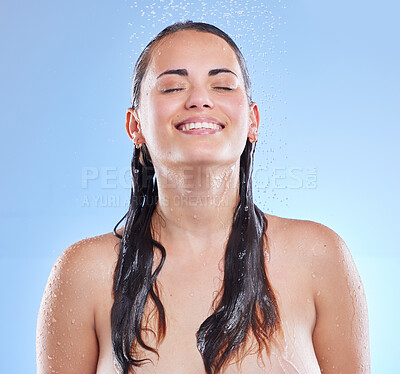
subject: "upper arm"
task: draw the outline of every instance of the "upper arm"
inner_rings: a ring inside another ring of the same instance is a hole
[[[41,304],[38,318],[36,347],[37,351],[37,363],[38,373],[44,374],[51,373],[71,373],[90,374],[96,372],[98,353],[98,346],[94,322],[94,293],[95,287],[92,266],[85,250],[85,244],[80,243],[71,247],[64,252],[57,261],[52,270],[48,280]]]
[[[368,317],[366,300],[362,283],[355,265],[347,246],[339,236],[327,228],[321,225],[318,230],[318,240],[313,249],[312,272],[314,297],[316,309],[316,322],[313,334],[313,342],[315,351],[322,373],[350,373],[355,374],[370,373]]]

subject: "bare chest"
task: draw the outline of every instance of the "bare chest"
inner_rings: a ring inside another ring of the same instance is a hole
[[[160,274],[158,283],[160,294],[166,313],[167,332],[165,338],[158,347],[159,356],[143,351],[139,353],[152,361],[136,369],[134,373],[162,373],[173,372],[177,374],[205,374],[202,358],[197,348],[196,334],[200,325],[213,311],[213,307],[222,285],[221,263],[215,263],[215,266],[200,266],[170,272],[167,266]],[[283,334],[270,344],[271,352],[269,356],[264,353],[260,358],[255,354],[246,356],[239,365],[233,363],[226,369],[225,374],[242,373],[305,373],[309,374],[320,373],[312,342],[312,333],[316,318],[314,303],[307,271],[291,262],[283,261],[282,257],[277,256],[266,263],[267,274],[277,299]],[[110,373],[113,367],[109,313],[103,313],[98,322],[98,329],[100,353],[97,374]],[[157,346],[153,334],[147,334],[146,339],[150,345]],[[149,324],[155,326],[155,321],[149,317]],[[112,299],[108,303],[111,308]]]

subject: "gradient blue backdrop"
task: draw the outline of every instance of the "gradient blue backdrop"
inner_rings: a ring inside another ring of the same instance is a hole
[[[337,231],[347,243],[354,257],[365,286],[369,308],[373,374],[399,373],[397,358],[400,354],[399,298],[399,170],[399,54],[399,3],[394,0],[377,2],[363,1],[256,1],[175,1],[135,2],[130,0],[57,2],[46,0],[32,2],[15,0],[0,2],[1,208],[0,263],[2,306],[0,313],[0,372],[5,373],[35,373],[35,327],[40,301],[51,266],[65,248],[80,239],[110,231],[125,211],[129,192],[129,164],[132,146],[124,130],[125,109],[130,105],[130,80],[132,67],[141,48],[164,26],[180,19],[204,20],[215,24],[231,34],[241,47],[248,61],[254,86],[254,99],[261,107],[262,127],[254,174],[257,203],[265,210],[276,215],[319,221]]]

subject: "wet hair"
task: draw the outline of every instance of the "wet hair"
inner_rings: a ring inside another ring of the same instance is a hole
[[[266,238],[267,220],[263,213],[253,202],[252,187],[252,169],[255,146],[247,140],[245,147],[240,158],[240,171],[239,202],[234,212],[231,231],[226,245],[223,286],[214,302],[214,311],[199,327],[197,334],[197,347],[202,356],[205,370],[209,374],[218,373],[236,358],[244,353],[244,349],[251,336],[255,338],[259,356],[264,349],[270,354],[269,344],[275,332],[280,330],[280,320],[277,302],[274,293],[266,275],[264,251],[267,246]],[[114,233],[121,239],[119,256],[115,271],[113,288],[114,302],[111,312],[111,327],[112,343],[115,362],[123,374],[127,374],[132,367],[137,367],[149,360],[138,355],[138,347],[157,354],[157,349],[148,345],[142,335],[152,330],[144,322],[144,312],[147,303],[152,303],[158,317],[157,332],[153,331],[157,338],[157,347],[165,337],[167,327],[165,312],[157,287],[157,277],[165,261],[166,251],[162,244],[154,239],[152,233],[151,220],[158,202],[158,193],[156,175],[146,144],[134,150],[131,167],[133,181],[128,212],[115,226]],[[251,88],[249,75],[243,55],[232,39],[224,32],[210,24],[187,21],[174,24],[164,29],[148,44],[139,57],[134,69],[132,81],[132,109],[139,107],[141,85],[154,49],[158,42],[168,35],[185,30],[191,30],[213,34],[222,38],[233,48],[239,62],[249,102],[251,104]],[[158,250],[162,258],[158,264],[153,264],[154,250]],[[122,235],[117,233],[117,227],[125,219],[125,227]]]

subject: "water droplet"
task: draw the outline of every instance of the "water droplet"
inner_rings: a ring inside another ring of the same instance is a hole
[[[75,324],[75,319],[72,319],[71,322],[73,324]]]

